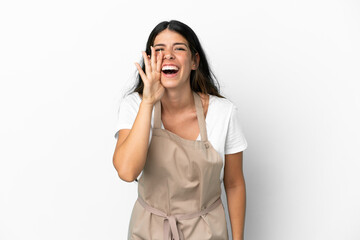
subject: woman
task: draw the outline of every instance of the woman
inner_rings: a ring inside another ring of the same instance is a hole
[[[230,235],[226,224],[225,211],[221,199],[222,192],[221,185],[223,181],[226,194],[233,240],[243,239],[245,208],[245,185],[242,169],[242,151],[246,149],[247,143],[241,129],[236,106],[219,94],[203,50],[195,33],[186,25],[178,21],[160,22],[150,34],[143,57],[142,66],[135,62],[139,74],[137,84],[134,91],[123,99],[121,103],[115,137],[118,139],[113,158],[114,166],[122,180],[132,183],[141,174],[138,183],[138,199],[135,203],[129,225],[128,239],[174,239],[179,240],[228,239]]]

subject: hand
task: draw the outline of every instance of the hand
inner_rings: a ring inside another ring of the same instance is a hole
[[[135,63],[140,75],[144,85],[142,101],[147,103],[154,104],[159,100],[160,100],[164,93],[165,89],[160,81],[161,75],[161,69],[163,57],[161,52],[156,56],[154,47],[150,46],[151,50],[151,57],[146,55],[145,51],[141,51],[144,59],[146,75],[138,63]]]

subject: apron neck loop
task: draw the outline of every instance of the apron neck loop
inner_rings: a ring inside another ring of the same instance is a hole
[[[196,110],[199,127],[200,131],[201,139],[202,141],[206,141],[208,140],[207,137],[206,124],[205,120],[204,113],[200,96],[194,91],[192,91],[194,99]],[[154,128],[161,128],[161,102],[160,100],[155,103],[154,118]]]

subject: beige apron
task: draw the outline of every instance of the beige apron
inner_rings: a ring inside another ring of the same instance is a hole
[[[185,139],[161,127],[161,101],[155,102],[154,119],[154,126],[145,166],[138,183],[138,200],[135,202],[130,221],[128,236],[128,240],[207,240],[211,239],[224,240],[228,239],[224,208],[220,199],[221,193],[220,173],[223,165],[221,157],[208,140],[203,109],[200,97],[197,93],[193,92],[201,140],[191,140]]]

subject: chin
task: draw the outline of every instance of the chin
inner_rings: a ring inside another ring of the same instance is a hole
[[[161,79],[160,81],[164,88],[174,88],[178,86],[178,81],[177,81],[174,79]]]

